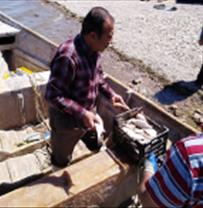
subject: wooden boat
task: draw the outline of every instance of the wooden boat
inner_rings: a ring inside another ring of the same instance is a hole
[[[47,119],[46,104],[43,99],[37,92],[43,93],[49,75],[48,66],[51,59],[56,49],[57,45],[49,40],[17,22],[4,14],[0,12],[0,20],[5,23],[20,30],[13,34],[9,33],[5,36],[0,37],[0,43],[7,43],[0,46],[8,63],[10,69],[14,70],[21,67],[25,67],[33,72],[32,74],[20,76],[14,76],[1,81],[0,104],[0,135],[8,135],[4,141],[11,141],[12,145],[11,151],[3,149],[3,141],[0,140],[0,164],[1,170],[0,177],[0,194],[0,205],[3,207],[12,207],[16,206],[29,207],[50,207],[67,206],[84,207],[93,206],[116,207],[131,196],[137,193],[137,178],[139,174],[139,168],[136,164],[132,164],[125,155],[118,152],[110,145],[107,150],[96,153],[92,153],[83,145],[79,143],[74,151],[75,157],[72,164],[66,168],[58,170],[49,165],[46,168],[32,171],[32,166],[36,166],[32,154],[38,155],[35,151],[43,149],[50,140],[45,138],[44,132],[36,129],[40,128],[38,113],[37,98],[46,109],[40,114],[43,114],[43,118]],[[169,133],[168,138],[173,142],[183,137],[195,132],[195,129],[181,122],[154,103],[138,93],[132,91],[110,75],[106,75],[106,79],[115,91],[121,94],[131,108],[142,106],[146,114],[156,122],[169,128]],[[108,100],[101,96],[99,107],[99,111],[104,121],[105,127],[109,141],[111,140],[114,116],[118,113],[113,108]],[[25,144],[21,146],[15,146],[12,142],[15,135],[29,135],[21,132],[27,131],[28,124],[35,127],[31,131],[40,134],[40,138],[31,142],[26,143],[23,139]],[[7,178],[9,174],[15,176],[16,181]],[[25,168],[28,173],[25,177],[22,173]],[[12,170],[7,170],[9,165]],[[39,161],[45,161],[44,157]],[[32,158],[32,160],[28,160],[24,158]],[[42,125],[46,130],[47,126]],[[23,158],[23,163],[19,160]]]

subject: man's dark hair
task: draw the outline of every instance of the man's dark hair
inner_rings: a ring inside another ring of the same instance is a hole
[[[105,21],[105,20],[109,19],[113,22],[114,22],[114,18],[112,16],[107,10],[102,7],[93,7],[86,16],[83,21],[82,26],[81,34],[84,35],[85,35],[91,32],[95,32],[98,36],[100,38],[103,33],[103,24]]]

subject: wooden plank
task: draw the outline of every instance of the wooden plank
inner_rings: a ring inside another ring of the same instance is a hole
[[[0,34],[1,43],[0,46],[0,50],[6,50],[11,49],[15,47],[15,41],[10,42],[10,43],[5,44],[4,39],[6,38],[10,38],[11,36],[13,40],[16,40],[14,39],[13,39],[16,35],[17,34],[21,31],[20,30],[16,28],[11,26],[11,25],[6,24],[1,21],[0,22],[0,29],[1,27]]]
[[[0,130],[0,136],[1,150],[8,152],[13,152],[14,150],[15,149],[21,145],[23,145],[23,144],[28,137],[34,134],[34,133],[37,134],[37,132],[35,133],[34,130],[30,127],[28,127],[22,130],[11,130],[3,131],[5,130]],[[38,132],[39,136],[38,136],[40,139],[40,134]]]
[[[46,61],[38,60],[35,56],[34,58],[34,54],[29,54],[25,52],[20,50],[21,49],[15,49],[13,50],[14,60],[14,64],[15,68],[19,67],[24,66],[33,71],[34,72],[45,71],[49,70],[49,62],[44,62]]]
[[[9,24],[14,27],[21,30],[20,31],[16,37],[16,48],[17,48],[31,55],[31,57],[35,57],[38,60],[44,61],[48,63],[51,59],[55,53],[57,46],[58,45],[45,37],[34,31],[10,17],[0,11],[0,18],[4,23]]]
[[[37,61],[42,64],[47,64],[48,66],[55,53],[57,48],[57,45],[44,38],[38,34],[24,28],[21,31],[16,37],[16,49],[17,49],[23,53],[21,54],[27,54],[32,60],[31,64],[32,63],[34,63],[33,60],[35,59]]]
[[[33,152],[35,151],[33,150],[39,149],[43,147],[48,143],[50,142],[50,138],[44,138],[44,134],[47,130],[47,127],[42,123],[39,124],[35,126],[34,125],[30,125],[26,127],[25,126],[21,129],[15,130],[0,130],[0,161],[2,161],[8,158],[13,157],[19,156]],[[92,154],[87,148],[83,142],[79,141],[74,150],[73,155],[73,159],[74,161],[79,160],[84,157],[86,157]],[[44,122],[49,123],[48,119]]]
[[[10,50],[15,48],[15,43],[11,44],[0,45],[0,49],[1,51],[6,50]]]
[[[40,174],[41,172],[40,167],[38,164],[38,162],[36,156],[33,154],[28,154],[26,155],[14,158],[11,158],[5,161],[8,167],[8,170],[11,177],[11,181],[13,182],[21,180],[24,178],[34,175]]]
[[[128,197],[135,193],[136,189],[136,179],[135,168],[125,164],[121,166],[115,162],[113,158],[105,151],[94,155],[73,165],[46,176],[39,180],[33,183],[2,196],[0,199],[0,203],[2,207],[11,207],[15,206],[28,207],[53,207],[64,206],[85,207],[93,205],[104,206],[117,206]]]
[[[42,124],[38,124],[38,127],[32,126],[31,125],[25,128],[17,130],[0,130],[0,161],[4,160],[10,157],[14,157],[29,153],[34,152],[34,150],[38,149],[44,146],[45,146],[46,142],[43,137],[44,133],[46,129]],[[29,139],[33,139],[34,136],[34,141]]]
[[[0,128],[3,129],[7,129],[20,127],[30,122],[35,122],[37,121],[36,114],[36,108],[35,101],[36,95],[33,91],[33,87],[31,82],[30,81],[29,77],[25,76],[18,76],[10,78],[6,80],[5,79],[5,83],[8,87],[5,91],[0,94],[0,104],[1,102],[0,111]],[[44,100],[43,96],[48,77],[49,73],[50,72],[41,72],[40,74],[38,73],[34,73],[30,75],[35,81],[35,85],[39,88],[40,93],[42,93],[42,97]],[[46,107],[46,102],[44,102],[44,107]],[[48,112],[44,112],[45,114]],[[44,115],[45,117],[48,115]]]
[[[0,34],[0,38],[3,37],[12,36],[17,34],[17,32],[18,34],[20,30],[19,30],[16,28],[4,23],[1,21],[0,22],[0,29],[1,27]]]
[[[24,154],[20,153],[21,155],[22,156],[12,157],[0,163],[0,195],[4,194],[15,189],[23,186],[24,185],[34,181],[40,178],[44,175],[45,175],[54,171],[59,168],[57,168],[52,166],[51,164],[50,157],[49,153],[45,147],[44,145],[42,148],[33,150],[33,152],[28,154],[28,153]],[[88,150],[82,142],[81,140],[76,146],[74,150],[72,164],[77,162],[93,154],[93,153]]]
[[[46,140],[42,140],[30,143],[31,144],[27,144],[18,148],[14,148],[13,150],[9,152],[10,151],[5,151],[4,150],[1,146],[0,151],[0,161],[2,161],[8,158],[15,157],[16,157],[27,154],[33,152],[37,149],[39,149],[45,146],[50,140],[50,139]],[[87,157],[93,154],[90,150],[88,150],[84,143],[81,141],[79,141],[74,150],[73,155],[73,159],[72,157],[73,162],[75,162],[82,159]],[[5,155],[4,156],[4,151],[5,153]]]
[[[0,174],[0,184],[6,181],[10,181],[11,180],[8,170],[6,163],[0,163],[0,171],[1,169]]]
[[[1,168],[3,168],[3,170],[1,169],[2,174],[0,174],[0,195],[1,195],[13,190],[31,182],[32,182],[38,178],[42,177],[43,174],[49,170],[49,172],[51,171],[50,164],[49,156],[46,150],[43,148],[44,149],[39,149],[32,153],[33,154],[28,154],[13,158],[10,158],[0,163]]]

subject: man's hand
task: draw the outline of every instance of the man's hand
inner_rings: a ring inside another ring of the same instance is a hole
[[[145,158],[144,165],[144,171],[151,172],[153,174],[158,170],[158,166],[156,157],[154,153],[150,153],[147,158],[146,160]]]
[[[139,198],[141,201],[142,207],[158,207],[146,189],[146,183],[154,174],[158,169],[158,166],[156,156],[155,157],[154,153],[150,153],[146,159],[145,158],[144,167],[142,178],[139,187],[138,192]]]
[[[91,130],[95,130],[95,123],[99,123],[99,124],[103,123],[102,119],[101,118],[98,114],[96,115],[92,112],[87,110],[84,114],[83,117],[83,121],[86,128]]]
[[[141,179],[140,177],[141,182],[140,180],[140,186],[139,191],[142,193],[146,192],[146,189],[145,184],[155,173],[158,169],[158,166],[156,157],[154,153],[150,153],[144,161],[144,165],[143,169],[140,169]]]
[[[125,102],[121,96],[117,94],[115,94],[112,98],[112,103],[114,107],[122,110],[129,110],[130,109]]]

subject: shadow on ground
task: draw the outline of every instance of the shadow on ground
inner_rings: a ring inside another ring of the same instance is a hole
[[[203,0],[176,0],[176,3],[191,4],[203,4]]]
[[[175,82],[169,85],[167,85],[161,90],[154,95],[154,98],[158,100],[161,104],[166,105],[172,104],[179,101],[182,101],[193,95],[195,93],[202,87],[197,85],[196,85],[195,81],[177,81],[179,82]]]

